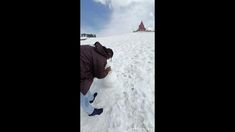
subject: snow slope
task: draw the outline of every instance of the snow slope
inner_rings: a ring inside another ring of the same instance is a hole
[[[154,51],[155,53],[154,44],[154,32],[139,32],[135,33],[130,33],[117,36],[104,37],[96,38],[91,38],[87,40],[81,41],[82,46],[86,44],[93,45],[97,40],[103,45],[114,50],[114,55],[112,61],[109,60],[108,64],[111,65],[112,71],[105,79],[95,79],[91,87],[90,91],[93,93],[98,92],[96,99],[92,105],[97,108],[103,108],[104,110],[102,114],[98,116],[89,117],[81,107],[81,132],[153,132],[155,128],[154,127],[154,115],[155,117],[154,108],[154,76],[155,78],[154,71]]]

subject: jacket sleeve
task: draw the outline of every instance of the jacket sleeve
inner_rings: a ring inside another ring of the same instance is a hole
[[[107,63],[107,60],[105,59],[96,59],[95,58],[93,67],[94,77],[95,77],[99,79],[101,79],[106,77],[108,73],[109,72],[105,70],[105,67]]]

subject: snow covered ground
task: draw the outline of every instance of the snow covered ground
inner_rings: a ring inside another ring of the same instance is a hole
[[[91,87],[90,91],[93,93],[98,92],[96,99],[92,105],[97,108],[103,108],[104,110],[102,114],[98,116],[89,117],[81,107],[81,132],[153,132],[155,128],[154,127],[155,116],[154,109],[154,97],[155,99],[154,90],[155,83],[154,80],[155,76],[154,65],[155,65],[154,58],[154,51],[155,53],[154,44],[154,32],[139,32],[135,33],[130,33],[116,36],[91,38],[80,42],[83,45],[87,44],[92,45],[97,41],[98,41],[103,45],[114,50],[114,55],[111,62],[110,59],[108,63],[111,67],[112,71],[105,79],[95,79]]]

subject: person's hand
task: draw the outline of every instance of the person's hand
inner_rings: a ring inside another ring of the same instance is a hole
[[[111,67],[110,66],[105,69],[108,73],[109,72],[111,71]]]

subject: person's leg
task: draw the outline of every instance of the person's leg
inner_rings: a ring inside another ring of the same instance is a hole
[[[92,101],[94,98],[93,93],[92,95],[90,91],[88,91],[86,95],[89,101]]]
[[[94,109],[90,104],[87,96],[86,95],[84,96],[81,92],[80,95],[80,102],[82,107],[89,115],[93,113]]]

